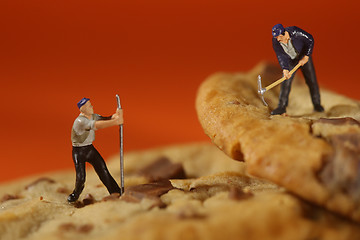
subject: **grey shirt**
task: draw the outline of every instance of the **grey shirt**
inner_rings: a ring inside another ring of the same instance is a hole
[[[287,53],[290,57],[291,59],[295,59],[297,56],[298,55],[292,43],[291,39],[290,38],[287,44],[281,43],[280,44],[284,50],[286,54]]]
[[[92,143],[95,139],[95,123],[96,121],[101,119],[101,116],[97,114],[93,114],[91,119],[89,119],[83,115],[81,113],[75,120],[72,128],[71,137],[72,145],[76,147],[87,146],[92,144]]]

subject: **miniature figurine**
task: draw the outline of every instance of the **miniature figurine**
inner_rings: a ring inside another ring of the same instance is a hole
[[[77,104],[81,114],[75,119],[72,129],[71,137],[72,143],[72,155],[76,171],[76,178],[75,189],[68,197],[68,202],[75,202],[79,197],[84,187],[86,175],[85,162],[89,162],[94,168],[100,179],[106,187],[110,194],[115,193],[121,193],[121,190],[116,182],[108,170],[104,160],[102,157],[92,144],[95,139],[95,130],[123,124],[123,114],[122,109],[117,109],[116,113],[109,117],[103,117],[97,114],[94,114],[93,107],[89,98],[82,98]]]
[[[279,115],[285,113],[288,103],[288,99],[294,74],[290,74],[289,71],[295,67],[299,63],[306,82],[309,88],[314,110],[318,112],[323,112],[324,108],[321,106],[319,89],[311,54],[312,55],[314,44],[314,40],[311,34],[295,26],[284,28],[282,24],[277,24],[272,29],[272,33],[273,37],[272,41],[274,50],[276,54],[280,65],[283,70],[283,74],[286,79],[281,85],[278,107],[271,112],[272,115]]]

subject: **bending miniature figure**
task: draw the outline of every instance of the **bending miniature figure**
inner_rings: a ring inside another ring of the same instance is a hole
[[[282,24],[277,24],[272,29],[273,40],[272,40],[273,48],[277,56],[280,65],[283,70],[283,75],[287,78],[281,85],[278,107],[271,112],[272,115],[279,115],[285,113],[288,103],[288,99],[291,88],[292,81],[295,74],[289,74],[289,71],[295,67],[299,62],[301,65],[301,69],[307,84],[309,88],[314,110],[318,112],[323,112],[324,108],[321,106],[319,89],[311,54],[312,55],[314,44],[314,40],[311,34],[295,26],[284,28]]]
[[[76,178],[75,189],[68,197],[68,202],[75,202],[79,197],[84,187],[86,175],[85,163],[87,162],[91,164],[102,182],[106,187],[109,193],[120,193],[121,191],[118,185],[108,170],[104,160],[102,157],[92,144],[95,139],[95,130],[101,129],[122,124],[123,124],[123,114],[122,109],[118,109],[115,114],[109,117],[103,117],[94,113],[92,105],[89,98],[82,98],[77,104],[81,114],[75,119],[72,129],[71,137],[72,143],[72,155],[76,171]]]

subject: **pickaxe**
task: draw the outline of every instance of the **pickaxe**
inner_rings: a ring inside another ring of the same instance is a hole
[[[268,86],[264,88],[262,88],[261,80],[261,76],[259,74],[258,77],[258,93],[261,99],[265,106],[269,106],[268,105],[265,100],[263,94],[267,91],[271,89],[281,83],[286,80],[286,78],[285,76],[276,81]],[[299,63],[289,72],[290,76],[302,65]]]

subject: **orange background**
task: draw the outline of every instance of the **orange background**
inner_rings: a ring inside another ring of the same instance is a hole
[[[315,39],[314,60],[320,87],[326,87],[359,100],[358,90],[360,86],[358,74],[360,50],[358,42],[359,36],[359,1],[251,1],[229,0],[207,1],[131,0],[127,1],[115,0],[54,0],[1,0],[0,5],[0,27],[1,131],[1,156],[0,181],[52,170],[72,169],[70,131],[74,120],[78,114],[76,103],[84,96],[91,98],[96,113],[104,115],[111,115],[116,109],[115,93],[120,95],[125,117],[125,150],[144,149],[168,144],[207,140],[197,120],[194,103],[197,88],[206,77],[217,71],[248,71],[263,59],[277,63],[271,44],[271,27],[278,22],[286,26],[296,25],[313,34]],[[98,131],[95,145],[105,158],[119,152],[118,129],[115,127]]]

